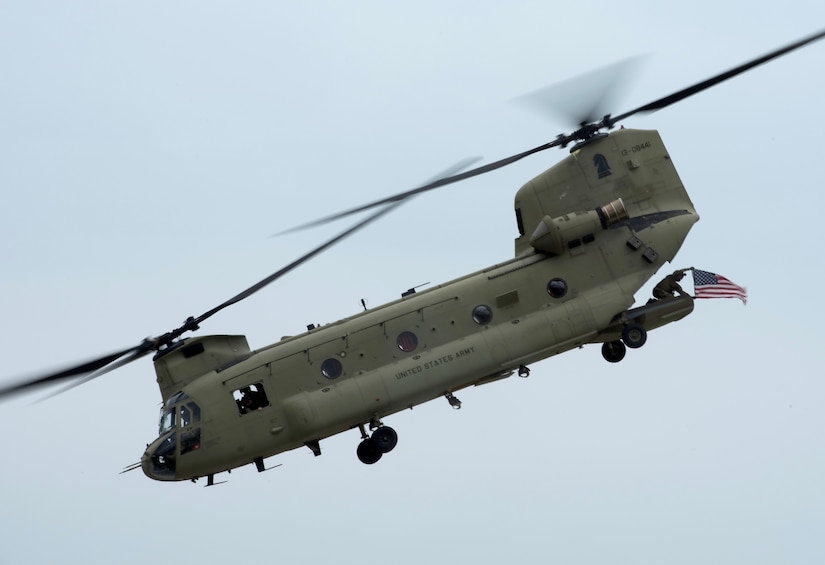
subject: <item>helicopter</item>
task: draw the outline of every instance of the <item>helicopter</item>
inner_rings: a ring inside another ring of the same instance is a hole
[[[658,131],[616,128],[618,123],[636,114],[657,111],[825,36],[823,31],[621,115],[584,116],[576,130],[538,147],[474,169],[465,160],[420,187],[300,226],[305,228],[373,209],[373,214],[244,291],[173,330],[87,362],[0,390],[3,397],[41,386],[70,381],[76,386],[151,354],[162,399],[158,435],[132,469],[141,468],[148,477],[159,481],[205,480],[214,486],[216,475],[251,463],[264,472],[266,459],[289,450],[307,448],[317,457],[324,439],[353,429],[360,433],[356,454],[364,464],[374,464],[396,447],[399,435],[382,421],[395,413],[443,396],[454,409],[462,406],[455,394],[466,387],[483,385],[517,375],[526,376],[532,363],[590,344],[600,344],[605,360],[619,363],[628,351],[644,347],[648,332],[693,313],[692,297],[673,297],[634,307],[636,292],[676,256],[698,216]],[[421,291],[410,289],[397,300],[306,331],[253,351],[241,335],[183,336],[220,311],[243,300],[422,193],[501,168],[536,153],[555,147],[570,148],[569,156],[525,184],[515,195],[516,238],[514,256],[478,271]]]

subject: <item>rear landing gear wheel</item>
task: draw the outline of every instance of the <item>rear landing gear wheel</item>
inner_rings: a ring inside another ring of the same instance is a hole
[[[377,445],[382,453],[387,453],[391,451],[396,447],[398,440],[398,436],[393,428],[386,426],[381,426],[374,431],[370,439]]]
[[[357,455],[360,461],[365,464],[373,464],[380,460],[383,454],[380,445],[372,437],[362,440],[357,449]]]
[[[602,354],[605,360],[611,363],[616,363],[622,360],[626,354],[626,346],[622,341],[616,340],[617,341],[605,342],[602,346]]]
[[[633,323],[624,327],[622,331],[622,340],[627,347],[635,349],[641,347],[645,344],[647,337],[647,333],[643,326]]]

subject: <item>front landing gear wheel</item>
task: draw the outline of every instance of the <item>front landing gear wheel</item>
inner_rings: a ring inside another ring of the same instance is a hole
[[[647,337],[647,333],[643,326],[633,323],[624,327],[622,331],[622,340],[627,347],[635,349],[641,347],[645,344]]]
[[[357,455],[360,461],[365,464],[373,464],[380,460],[383,454],[383,452],[379,444],[371,438],[362,440],[357,449]]]
[[[398,440],[398,436],[393,428],[386,426],[381,426],[374,431],[370,439],[377,445],[382,453],[387,453],[391,451],[396,447]]]
[[[611,363],[616,363],[624,359],[626,352],[626,346],[622,341],[616,340],[617,341],[605,342],[602,346],[602,354],[605,360]]]

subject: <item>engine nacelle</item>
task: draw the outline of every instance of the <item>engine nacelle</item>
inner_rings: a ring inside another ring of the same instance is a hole
[[[531,246],[537,250],[555,255],[561,254],[564,250],[576,247],[582,244],[594,241],[596,232],[621,222],[626,221],[629,217],[621,197],[594,210],[571,213],[560,217],[552,218],[548,215],[544,216],[534,231],[529,241]]]

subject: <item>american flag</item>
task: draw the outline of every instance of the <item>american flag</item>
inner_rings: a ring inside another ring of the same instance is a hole
[[[693,273],[695,298],[739,298],[745,305],[747,302],[747,292],[745,288],[735,284],[725,277],[717,274],[705,271],[694,269]]]

